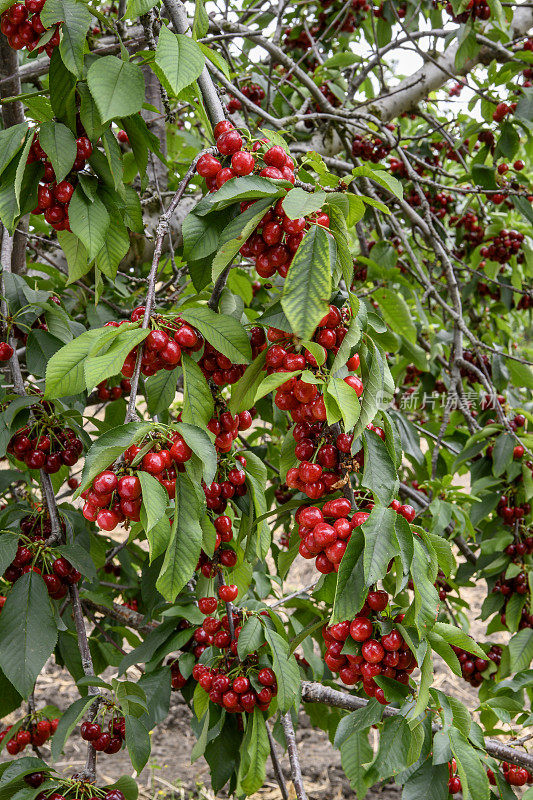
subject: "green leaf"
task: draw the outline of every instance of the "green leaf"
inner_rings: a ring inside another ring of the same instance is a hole
[[[105,353],[87,357],[84,365],[85,383],[89,391],[103,380],[116,375],[120,373],[125,360],[128,354],[147,337],[149,330],[141,329],[126,330],[125,326],[121,326],[122,330],[113,340],[110,347]]]
[[[285,712],[296,702],[300,689],[300,675],[296,660],[294,655],[289,655],[289,645],[279,634],[264,626],[264,634],[271,651],[273,663],[273,669],[276,675],[278,689],[277,700],[280,711]]]
[[[28,129],[28,124],[25,122],[13,126],[4,130],[0,131],[0,176],[7,166],[22,147],[24,143]]]
[[[292,220],[300,218],[319,211],[326,200],[327,196],[324,191],[320,191],[313,193],[304,190],[296,186],[288,192],[282,202],[283,209],[286,215]]]
[[[284,383],[294,377],[301,374],[302,370],[279,373],[272,373],[263,378],[257,388],[253,402],[255,402],[278,388]]]
[[[110,55],[96,59],[89,68],[87,75],[87,82],[103,122],[120,117],[127,117],[140,111],[144,102],[145,92],[145,86],[143,74],[141,68],[137,65],[123,61],[115,56]]]
[[[205,58],[198,44],[191,37],[181,34],[174,34],[164,25],[162,25],[155,53],[155,62],[161,69],[170,87],[176,96],[187,86],[194,82],[199,76],[204,68]]]
[[[509,647],[510,667],[512,672],[515,673],[528,668],[533,658],[533,632],[530,628],[525,628],[514,635],[509,642]]]
[[[220,235],[225,226],[225,219],[222,215],[197,216],[192,212],[185,217],[182,227],[183,245],[183,256],[186,261],[197,260],[205,258],[213,253],[217,250]]]
[[[183,422],[177,423],[176,428],[193,452],[202,462],[204,466],[203,477],[206,484],[210,484],[214,480],[217,467],[217,453],[207,433],[196,426]]]
[[[360,404],[355,390],[350,386],[341,378],[332,377],[328,383],[326,392],[334,398],[340,411],[344,424],[346,430],[349,431],[353,429],[360,415]]]
[[[72,544],[60,545],[57,549],[69,562],[85,576],[91,580],[96,579],[96,568],[89,552],[79,544],[73,542]]]
[[[77,700],[69,706],[61,716],[55,733],[51,742],[51,753],[53,762],[59,760],[65,743],[77,724],[84,715],[87,709],[94,701],[94,696],[88,695]]]
[[[432,630],[441,636],[444,640],[450,644],[461,648],[471,653],[480,658],[485,659],[486,655],[480,646],[470,637],[460,629],[453,625],[441,622],[436,622]]]
[[[404,785],[402,795],[402,800],[448,800],[449,794],[447,786],[449,776],[447,764],[442,764],[434,765],[430,759],[427,759],[415,772],[410,775],[407,781]]]
[[[41,18],[44,26],[48,28],[61,21],[61,39],[59,50],[62,60],[68,70],[80,79],[82,75],[84,51],[86,43],[86,36],[91,20],[91,14],[84,3],[73,0],[52,0],[42,7]]]
[[[286,181],[276,181],[257,175],[250,175],[232,179],[224,184],[217,192],[204,198],[194,209],[194,213],[200,216],[207,214],[214,210],[219,210],[235,204],[242,200],[269,198],[273,200],[287,193],[285,187],[291,185]]]
[[[189,356],[182,354],[183,382],[183,408],[182,417],[183,421],[195,425],[200,428],[206,427],[214,412],[214,404],[212,395],[202,371],[195,361]]]
[[[396,513],[393,509],[376,506],[372,510],[368,519],[363,523],[362,528],[365,540],[364,557],[364,573],[366,586],[370,586],[386,574],[388,563],[398,552],[395,534],[395,521]]]
[[[69,274],[66,286],[78,280],[86,274],[90,269],[87,250],[85,246],[78,237],[69,231],[58,231],[56,235],[67,260]]]
[[[248,238],[254,231],[266,211],[272,203],[271,198],[264,198],[257,201],[243,212],[232,219],[222,230],[218,244],[218,250],[212,264],[212,280],[215,281],[227,266],[237,255],[240,249]]]
[[[130,715],[125,715],[126,727],[126,733],[125,740],[128,750],[133,768],[139,773],[143,770],[149,758],[151,750],[151,745],[149,733],[140,719]]]
[[[207,341],[236,364],[247,364],[251,362],[251,349],[249,340],[245,330],[237,320],[230,316],[223,314],[219,314],[206,307],[188,308],[179,315],[186,321],[199,330]]]
[[[257,616],[251,616],[244,624],[240,632],[237,644],[237,651],[240,659],[244,660],[247,655],[252,653],[259,649],[265,640],[261,623]]]
[[[263,350],[246,369],[245,373],[242,376],[231,388],[231,398],[227,406],[233,415],[252,407],[255,400],[257,390],[262,381],[267,350]]]
[[[21,576],[13,585],[8,595],[0,617],[0,666],[8,679],[19,693],[26,699],[31,692],[36,679],[53,650],[57,640],[57,629],[53,610],[46,586],[41,576],[34,572],[30,572]]]
[[[514,439],[509,433],[501,433],[496,439],[494,443],[492,455],[492,469],[494,476],[500,476],[513,461]]]
[[[374,418],[381,405],[383,398],[385,367],[383,357],[375,344],[368,339],[369,344],[368,363],[368,374],[364,379],[364,388],[361,400],[361,410],[360,415],[353,433],[354,438],[360,436],[367,426]]]
[[[489,800],[490,794],[490,787],[485,767],[480,756],[464,736],[455,727],[449,727],[448,733],[451,750],[456,760],[458,773],[461,781],[464,800]]]
[[[358,709],[343,717],[340,721],[335,732],[334,745],[337,749],[350,737],[356,733],[367,730],[381,720],[383,708],[373,697],[365,707]]]
[[[269,741],[266,729],[266,722],[262,713],[258,708],[254,708],[253,715],[248,715],[246,729],[241,748],[241,761],[239,769],[239,788],[247,795],[255,794],[263,785],[266,775],[266,760],[270,751]]]
[[[86,455],[82,474],[76,496],[80,494],[92,481],[97,474],[108,467],[112,463],[131,445],[141,440],[153,428],[151,423],[130,422],[112,429],[108,431],[94,441]]]
[[[101,200],[97,197],[91,200],[87,197],[79,185],[75,190],[69,205],[69,219],[72,232],[78,237],[87,249],[88,257],[91,260],[96,256],[105,244],[105,239],[110,223],[110,219],[107,209]]]
[[[144,383],[146,399],[149,412],[151,416],[158,415],[164,410],[168,409],[174,400],[176,393],[178,368],[171,370],[159,370],[156,374],[146,378]]]
[[[202,529],[200,523],[200,519],[204,512],[194,487],[187,473],[179,474],[176,489],[176,506],[170,541],[156,586],[165,599],[173,603],[177,595],[193,575],[200,553],[202,542]]]
[[[157,0],[128,0],[126,11],[124,15],[124,19],[134,20],[141,16],[146,14],[157,4]]]
[[[165,516],[165,512],[168,504],[168,494],[165,488],[150,474],[141,470],[137,473],[141,483],[143,500],[141,508],[141,521],[146,532],[147,533],[152,530],[159,521]]]
[[[339,566],[331,624],[354,618],[361,609],[366,598],[367,590],[364,579],[363,555],[364,539],[360,529],[355,529],[348,542],[347,547]]]
[[[380,288],[373,294],[380,307],[381,312],[385,320],[389,326],[394,332],[406,337],[410,341],[415,345],[417,335],[415,326],[413,322],[409,308],[403,296],[397,291],[385,288]]]
[[[293,332],[302,339],[311,339],[321,319],[327,314],[332,287],[331,274],[335,258],[334,240],[322,227],[314,225],[305,235],[295,254],[284,283],[281,304]]]
[[[129,251],[130,245],[130,241],[127,229],[121,219],[116,216],[112,216],[106,234],[104,244],[96,256],[96,267],[113,282],[116,277],[119,264]]]
[[[380,780],[397,774],[409,766],[409,755],[412,738],[412,732],[406,720],[402,716],[398,715],[384,721],[380,736],[379,750],[371,769],[371,775],[376,774]]]
[[[363,434],[364,454],[364,469],[362,485],[368,488],[383,505],[388,505],[396,494],[399,484],[396,470],[389,452],[384,441],[373,431],[365,430]]]
[[[16,556],[18,545],[18,540],[16,536],[7,533],[0,536],[0,574],[3,574]]]

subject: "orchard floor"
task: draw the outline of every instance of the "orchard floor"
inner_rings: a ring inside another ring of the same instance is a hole
[[[190,755],[195,739],[189,724],[190,712],[178,693],[173,692],[170,715],[164,725],[159,726],[152,734],[152,752],[148,767],[137,777],[141,800],[215,800],[210,788],[208,764],[202,758],[191,765]],[[342,772],[339,753],[331,746],[325,733],[312,728],[306,715],[302,711],[297,736],[305,784],[310,800],[341,800],[355,796]],[[77,694],[67,673],[50,664],[38,681],[36,695],[37,707],[55,703],[62,710],[77,698]],[[473,711],[477,706],[477,692],[463,681],[459,681],[442,661],[436,657],[436,687],[457,697]],[[102,781],[111,782],[122,774],[133,774],[127,753],[122,751],[115,756],[99,756],[99,776]],[[68,742],[64,757],[57,765],[58,770],[71,774],[84,764],[85,744],[75,735]],[[462,596],[470,605],[471,633],[484,641],[483,625],[476,619],[483,598],[479,588],[466,590]],[[315,577],[309,564],[299,559],[293,568],[285,585],[285,593],[312,582]],[[267,782],[254,800],[280,800],[281,796],[268,760]],[[371,800],[400,800],[399,788],[390,784],[374,787],[367,796]],[[287,779],[288,777],[288,759],[278,750]],[[290,800],[295,796],[290,786]],[[223,791],[217,797],[225,797]]]

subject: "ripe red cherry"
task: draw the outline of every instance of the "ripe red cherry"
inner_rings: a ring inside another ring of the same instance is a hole
[[[126,800],[125,795],[119,790],[115,789],[110,791],[104,796],[103,800]]]
[[[185,441],[180,437],[173,444],[170,450],[170,455],[173,460],[177,463],[184,463],[188,461],[192,455],[192,451]]]
[[[383,646],[376,639],[369,639],[364,642],[361,649],[361,652],[366,661],[372,664],[376,664],[381,661],[385,654]]]
[[[14,351],[13,347],[7,342],[0,342],[0,362],[4,362],[9,360],[12,356]]]
[[[205,178],[214,178],[222,168],[221,164],[212,154],[204,154],[199,159],[196,167],[198,174]]]
[[[382,636],[381,641],[383,648],[387,651],[397,651],[403,646],[404,642],[402,637],[400,633],[396,630],[392,630],[389,634]]]
[[[178,343],[173,340],[169,341],[161,352],[161,358],[166,365],[172,367],[178,364],[181,360],[181,349]]]
[[[356,393],[357,397],[361,396],[364,388],[363,383],[360,378],[356,375],[349,375],[344,378],[344,380],[347,384],[353,388]]]
[[[355,371],[360,365],[360,358],[358,353],[355,353],[347,362],[347,368],[351,371]]]
[[[252,173],[255,165],[255,160],[252,154],[243,151],[239,151],[234,153],[231,160],[231,167],[234,173],[240,176],[248,175]]]
[[[448,784],[448,789],[451,794],[455,794],[460,792],[462,787],[460,779],[456,775],[455,777],[450,778]]]
[[[262,685],[268,687],[275,685],[276,681],[276,677],[274,672],[270,667],[265,667],[260,670],[257,676],[258,682]]]
[[[77,150],[77,158],[85,160],[91,156],[93,150],[92,145],[90,141],[87,137],[81,137],[76,140]]]
[[[416,510],[410,505],[401,505],[399,509],[398,508],[398,513],[404,517],[409,523],[413,521],[416,515]]]
[[[300,479],[306,483],[310,483],[315,482],[319,480],[322,474],[322,467],[318,464],[314,464],[310,462],[304,461],[300,463],[298,470]]]
[[[164,460],[160,454],[155,452],[149,452],[143,457],[142,464],[142,469],[147,472],[153,475],[160,473],[165,468]]]
[[[518,160],[514,162],[513,167],[516,171],[520,171],[524,169],[525,164],[524,161],[520,160]]]
[[[103,509],[98,512],[96,522],[100,528],[106,531],[111,531],[116,527],[120,520],[119,516],[112,510],[107,510]]]
[[[355,641],[362,642],[366,641],[371,637],[373,630],[373,626],[370,620],[365,617],[357,617],[351,622],[350,629],[350,634]]]
[[[204,614],[211,614],[215,612],[217,608],[218,604],[217,599],[211,596],[209,597],[204,597],[199,599],[198,603],[198,607],[200,611]]]
[[[105,470],[96,477],[93,483],[93,490],[99,494],[109,494],[117,488],[118,484],[118,480],[116,474],[109,470]]]
[[[55,198],[59,203],[64,204],[68,204],[71,198],[74,191],[74,188],[72,184],[65,180],[57,184],[53,190],[53,194]]]
[[[99,724],[91,722],[86,720],[81,725],[80,730],[82,739],[86,741],[93,741],[97,739],[101,734],[101,728]]]
[[[72,565],[64,557],[60,557],[55,559],[52,565],[52,568],[55,574],[61,578],[65,578],[69,575],[72,570]]]
[[[513,458],[516,460],[520,460],[523,456],[525,451],[523,446],[521,445],[516,445],[513,450]]]
[[[237,597],[238,591],[238,586],[231,584],[229,585],[221,585],[218,590],[218,594],[219,598],[225,602],[232,602]]]
[[[264,162],[269,166],[276,167],[280,169],[285,166],[287,159],[286,153],[282,147],[278,145],[272,147],[266,151],[263,157]]]
[[[240,676],[235,678],[233,682],[233,689],[237,694],[242,694],[248,691],[250,687],[250,682],[248,678],[244,676]]]
[[[243,140],[240,134],[235,130],[229,130],[217,138],[217,148],[222,155],[231,155],[236,153],[242,149],[243,144]]]
[[[371,609],[375,611],[383,611],[386,607],[388,603],[388,593],[382,590],[377,591],[373,591],[368,594],[366,602]]]
[[[222,134],[234,129],[234,125],[228,120],[223,120],[216,124],[214,131],[214,136],[217,140]]]
[[[190,349],[194,348],[198,342],[198,337],[196,332],[191,326],[184,324],[176,333],[174,337],[175,341],[183,348]]]
[[[135,500],[141,496],[141,484],[139,478],[136,476],[131,476],[127,475],[120,478],[118,482],[118,493],[120,497],[126,500]]]
[[[48,185],[39,184],[38,189],[38,207],[43,211],[51,207],[54,201],[54,197]]]

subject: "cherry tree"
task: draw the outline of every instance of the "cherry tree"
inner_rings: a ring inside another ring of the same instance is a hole
[[[141,773],[150,758],[150,732],[167,718],[175,691],[192,710],[193,757],[207,759],[213,789],[246,797],[263,786],[269,757],[283,798],[307,798],[296,736],[300,711],[328,734],[359,799],[378,782],[396,781],[405,800],[508,799],[533,780],[533,755],[528,754],[533,648],[532,568],[533,420],[531,127],[533,110],[533,6],[497,0],[422,0],[218,3],[130,0],[108,6],[83,0],[0,0],[0,218],[1,222],[0,397],[0,711],[14,721],[1,730],[0,796],[20,800],[136,800],[139,787],[129,775],[105,786],[98,767],[126,747],[134,773]],[[78,698],[59,714],[40,703],[39,677],[50,659],[68,675]],[[435,660],[476,690],[471,709],[434,685]],[[84,742],[87,764],[75,773],[56,766],[69,738]],[[307,562],[308,584],[295,587],[293,565]],[[474,587],[480,610],[470,608]]]

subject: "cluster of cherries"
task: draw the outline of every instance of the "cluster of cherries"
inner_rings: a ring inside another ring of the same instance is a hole
[[[204,490],[207,508],[218,514],[223,514],[227,506],[228,501],[235,497],[243,496],[247,493],[246,478],[246,473],[241,467],[246,466],[246,461],[245,457],[239,454],[233,459],[228,459],[219,462],[217,473],[213,482],[208,485],[204,485]]]
[[[391,146],[378,137],[366,138],[359,134],[356,134],[352,143],[352,155],[357,158],[362,158],[373,163],[377,163],[390,154]],[[392,166],[392,158],[391,160],[391,168]]]
[[[373,503],[364,500],[367,510],[358,510],[350,518],[351,508],[350,500],[343,498],[337,498],[325,502],[321,509],[315,506],[302,506],[296,511],[295,518],[300,539],[299,554],[309,560],[314,558],[317,570],[323,574],[337,572],[353,530],[363,524],[368,519]],[[389,506],[411,523],[416,515],[415,509],[409,505],[403,505],[396,499]]]
[[[302,26],[287,27],[284,32],[283,45],[289,50],[299,50],[308,51],[312,50],[315,41],[321,37],[327,30],[331,33],[353,33],[361,24],[372,7],[367,0],[352,0],[351,8],[336,0],[324,0],[318,6],[320,10],[315,21],[306,28]],[[312,64],[318,66],[316,59],[313,58]]]
[[[446,11],[452,18],[454,22],[461,23],[465,23],[470,18],[475,19],[479,19],[483,21],[487,21],[491,15],[490,7],[486,0],[470,0],[465,10],[457,15],[454,12],[451,2],[446,3]]]
[[[313,224],[319,225],[325,228],[329,227],[329,217],[325,212],[319,211],[308,216],[295,219],[290,219],[285,213],[283,207],[283,197],[275,205],[264,214],[253,233],[240,249],[241,255],[254,260],[256,271],[261,278],[270,278],[277,273],[282,279],[286,277],[293,258],[304,236],[305,231]],[[277,162],[281,163],[281,154],[288,159],[281,147],[276,146],[270,150],[277,150]],[[240,203],[242,213],[257,201],[252,200]]]
[[[36,215],[44,214],[44,218],[56,231],[65,230],[70,230],[68,208],[75,189],[75,176],[71,176],[70,180],[65,179],[57,183],[55,173],[52,165],[40,144],[37,136],[35,134],[28,157],[28,163],[39,161],[44,164],[44,173],[38,186],[37,199],[37,207],[31,212]],[[93,150],[91,142],[87,136],[83,135],[76,140],[77,151],[75,160],[70,171],[75,174],[83,169]]]
[[[6,362],[10,360],[13,355],[14,351],[13,347],[7,342],[0,342],[0,362]]]
[[[82,577],[81,573],[65,558],[52,548],[47,547],[42,541],[42,537],[39,533],[37,536],[20,538],[15,557],[6,569],[3,576],[6,581],[14,584],[21,576],[30,572],[41,574],[51,599],[61,599],[66,596],[69,587],[79,582]]]
[[[107,754],[115,754],[121,749],[126,733],[125,718],[122,716],[112,716],[107,725],[107,731],[103,729],[103,725],[93,720],[84,720],[81,724],[80,731],[82,739],[91,743],[93,748],[99,752],[104,752]]]
[[[483,258],[488,258],[501,264],[508,263],[512,256],[519,254],[524,240],[524,234],[514,230],[509,231],[504,229],[494,236],[489,245],[481,248],[480,253]]]
[[[15,3],[1,15],[0,30],[6,36],[11,49],[20,50],[24,48],[31,52],[37,48],[39,53],[45,51],[49,58],[60,42],[61,21],[48,29],[43,25],[40,14],[47,0],[25,0],[25,3]],[[43,45],[39,44],[43,39]]]
[[[65,428],[47,416],[47,409],[51,409],[49,404],[32,406],[35,421],[20,429],[11,437],[7,449],[9,453],[25,463],[29,469],[41,469],[48,474],[55,474],[65,465],[71,467],[77,463],[83,451],[83,445],[75,431],[70,428]]]
[[[141,365],[141,371],[144,376],[152,376],[162,369],[172,371],[181,361],[182,351],[189,355],[200,350],[204,343],[203,336],[179,317],[169,320],[155,314],[151,319],[152,329],[140,347],[142,352]],[[122,375],[127,379],[131,378],[134,372],[138,350],[137,346],[127,355],[122,368]],[[137,306],[130,315],[131,322],[139,322],[144,318],[145,306]],[[122,323],[116,321],[107,322],[106,326],[119,327]]]
[[[262,101],[265,97],[265,91],[261,85],[253,82],[250,82],[240,88],[243,95],[256,105],[260,106]],[[227,106],[227,110],[230,115],[242,108],[242,103],[238,98],[231,96]]]
[[[45,744],[55,732],[59,722],[58,718],[51,719],[38,715],[32,716],[25,720],[14,736],[7,742],[6,749],[9,754],[14,756],[24,751],[27,746],[41,746]],[[0,744],[7,735],[8,736],[13,726],[9,724],[0,734]]]
[[[497,645],[492,645],[485,659],[477,656],[457,646],[451,646],[457,656],[461,667],[461,672],[465,681],[475,688],[479,687],[482,683],[484,678],[482,674],[488,667],[491,660],[497,665],[501,662],[502,648]]]
[[[118,385],[111,385],[107,379],[97,385],[97,393],[98,399],[104,402],[111,400],[114,401],[119,399],[124,395],[129,394],[131,390],[131,384],[129,379],[123,378]]]
[[[198,364],[207,380],[211,380],[216,386],[221,387],[234,384],[241,378],[245,371],[246,367],[244,364],[234,364],[228,357],[221,353],[208,342],[205,342],[204,351],[198,363]]]
[[[267,711],[273,698],[277,693],[277,686],[276,677],[271,667],[262,667],[258,669],[257,656],[251,655],[244,661],[233,660],[220,662],[215,668],[200,664],[194,666],[192,674],[194,678],[204,690],[208,692],[210,701],[225,708],[229,713],[253,713],[256,706],[263,711]]]
[[[362,609],[354,619],[341,622],[322,629],[322,634],[326,645],[325,662],[332,672],[338,672],[341,681],[350,687],[362,681],[363,691],[370,697],[374,697],[385,706],[387,702],[383,689],[373,680],[380,675],[396,680],[402,684],[407,685],[411,674],[417,666],[416,659],[406,645],[399,631],[393,627],[387,634],[380,634],[375,625],[376,615],[384,611],[388,604],[388,593],[382,590],[369,592]],[[342,652],[349,642],[349,650],[358,649],[359,653]],[[404,617],[400,614],[393,620],[400,623]],[[361,649],[354,647],[356,642]]]
[[[508,495],[501,495],[496,510],[497,515],[501,518],[504,524],[513,526],[516,520],[520,520],[527,516],[531,510],[531,505],[526,502],[519,504],[513,505],[513,499]],[[513,558],[515,555],[522,556],[525,554],[531,554],[533,551],[533,537],[527,537],[524,541],[520,541],[509,545],[506,549],[506,553]]]
[[[97,524],[102,530],[111,531],[120,523],[126,520],[139,521],[142,502],[142,487],[137,472],[145,472],[153,476],[167,491],[170,498],[174,498],[177,478],[177,473],[184,470],[184,464],[191,458],[192,452],[181,435],[174,431],[169,438],[163,434],[156,434],[137,445],[132,445],[124,452],[124,463],[99,473],[94,479],[90,488],[81,493],[82,498],[86,501],[82,513],[86,519]],[[141,452],[149,443],[151,448],[140,457]],[[133,463],[139,457],[139,463]]]
[[[509,764],[508,762],[502,762],[502,770],[506,782],[512,786],[516,786],[518,787],[533,783],[533,775],[526,769],[513,764]]]
[[[506,607],[512,596],[516,594],[524,596],[530,594],[528,572],[524,565],[521,571],[513,577],[506,577],[505,571],[499,576],[494,585],[492,592],[503,595],[504,601],[503,610],[500,615],[500,620],[502,625],[506,625]],[[533,553],[533,536],[527,536],[524,540],[520,540],[510,544],[506,547],[505,552],[511,559],[512,563],[523,564],[524,556]],[[521,612],[521,616],[518,627],[521,630],[525,628],[533,628],[533,614],[530,614],[529,603],[525,602]]]
[[[231,157],[230,166],[224,167],[219,159],[210,154],[203,154],[199,159],[196,166],[198,174],[205,178],[209,191],[215,191],[232,178],[249,175],[255,172],[261,176],[274,179],[287,180],[294,184],[294,163],[282,147],[278,146],[264,148],[269,143],[266,139],[256,141],[252,146],[252,153],[244,148],[244,141],[241,135],[229,120],[223,120],[214,127],[214,134],[218,151],[221,157]],[[256,161],[261,156],[263,164]]]
[[[237,554],[231,547],[222,545],[222,537],[219,530],[217,530],[214,555],[210,557],[202,550],[195,570],[198,571],[206,578],[212,578],[216,576],[222,567],[230,569],[236,565],[237,561]]]

